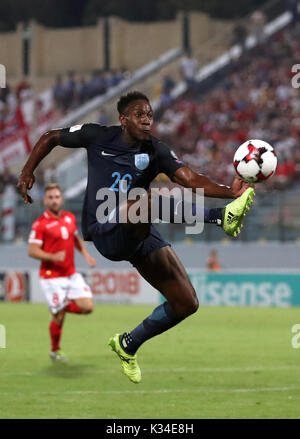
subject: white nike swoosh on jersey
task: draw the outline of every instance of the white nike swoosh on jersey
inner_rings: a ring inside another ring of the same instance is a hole
[[[115,156],[115,154],[106,153],[103,151],[102,150],[102,155],[107,156]]]

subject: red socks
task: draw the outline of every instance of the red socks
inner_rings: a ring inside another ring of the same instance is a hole
[[[50,322],[49,329],[51,340],[51,346],[52,352],[54,352],[58,350],[60,350],[60,340],[62,333],[62,326],[59,325],[53,320]],[[64,309],[64,311],[71,313],[84,314],[74,301],[70,301],[66,306]]]
[[[54,352],[58,350],[60,350],[60,340],[62,332],[62,327],[58,325],[55,321],[52,320],[50,323],[49,329],[51,338],[51,346],[52,352]]]
[[[74,301],[71,301],[65,306],[64,311],[71,313],[75,313],[80,314],[84,313],[82,311],[77,305]]]

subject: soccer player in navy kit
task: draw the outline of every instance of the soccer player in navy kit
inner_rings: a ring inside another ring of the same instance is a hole
[[[84,239],[91,241],[102,255],[113,261],[128,260],[150,284],[164,295],[166,301],[160,305],[133,330],[112,336],[108,343],[120,358],[124,372],[133,383],[141,382],[141,372],[137,362],[136,350],[147,340],[173,327],[190,315],[196,312],[199,306],[196,293],[181,262],[168,242],[164,241],[151,222],[126,223],[112,222],[100,223],[97,219],[97,209],[101,203],[97,198],[97,191],[102,188],[108,188],[119,197],[119,191],[140,188],[148,189],[151,182],[162,171],[174,182],[184,187],[195,189],[203,187],[205,196],[220,198],[236,198],[223,209],[204,209],[204,221],[208,223],[219,224],[228,235],[235,236],[239,233],[245,215],[253,200],[254,190],[237,176],[230,187],[215,183],[205,176],[197,174],[186,166],[171,152],[168,146],[150,134],[153,121],[153,112],[147,97],[140,92],[131,92],[119,99],[118,107],[120,126],[103,127],[97,124],[76,125],[72,127],[52,130],[43,134],[33,149],[21,173],[17,187],[27,204],[33,201],[27,191],[31,189],[35,179],[33,173],[40,162],[57,145],[73,148],[86,147],[88,156],[88,180],[82,213],[82,230]],[[149,193],[148,206],[151,211],[151,197]],[[133,202],[128,202],[125,208],[129,209]]]

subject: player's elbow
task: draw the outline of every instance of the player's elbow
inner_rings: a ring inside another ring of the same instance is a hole
[[[55,146],[59,145],[59,130],[50,130],[41,135],[40,142],[41,143],[45,144],[51,148],[55,147]]]
[[[186,167],[182,167],[177,170],[172,179],[172,181],[184,187],[189,188],[193,188],[195,183],[194,182],[194,173],[190,169]]]
[[[36,247],[35,249],[35,244],[30,244],[28,250],[28,256],[32,258],[39,259],[38,253]]]
[[[29,248],[28,252],[28,256],[32,258],[36,258],[35,252],[31,249]]]

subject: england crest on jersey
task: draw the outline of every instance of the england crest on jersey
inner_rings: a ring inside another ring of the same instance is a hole
[[[135,154],[135,165],[139,170],[143,170],[147,168],[149,164],[149,156],[147,153],[143,153],[141,154]]]

